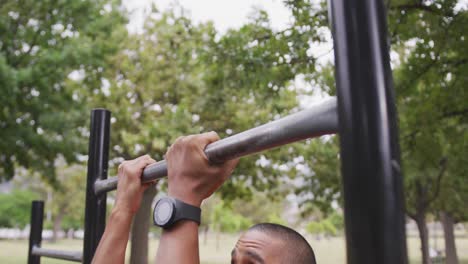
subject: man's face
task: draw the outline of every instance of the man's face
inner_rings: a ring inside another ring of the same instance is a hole
[[[247,232],[241,236],[232,252],[231,264],[263,264],[267,263],[270,264],[281,263],[281,256],[286,253],[282,252],[284,248],[279,240],[268,235],[264,233],[253,230]]]

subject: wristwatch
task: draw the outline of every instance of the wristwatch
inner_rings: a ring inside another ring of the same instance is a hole
[[[190,220],[200,224],[201,214],[201,210],[200,208],[183,202],[177,199],[170,197],[163,197],[158,200],[154,208],[153,216],[154,224],[161,227],[166,229],[169,228],[177,222],[181,220]]]

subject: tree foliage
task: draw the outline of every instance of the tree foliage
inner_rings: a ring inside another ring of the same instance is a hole
[[[0,194],[0,227],[23,228],[30,223],[31,201],[37,198],[37,194],[33,192],[29,191],[22,191],[18,190],[11,193]]]
[[[16,165],[41,171],[46,179],[53,182],[55,178],[54,162],[60,153],[69,161],[76,161],[76,154],[85,152],[85,145],[80,128],[84,126],[83,101],[68,84],[68,78],[72,72],[78,73],[89,86],[98,86],[100,73],[106,65],[105,58],[116,51],[114,43],[107,41],[114,32],[124,25],[125,19],[116,1],[71,1],[59,0],[37,1],[2,1],[0,8],[0,85],[1,92],[0,107],[0,179],[8,179],[13,176]]]
[[[393,43],[401,64],[395,71],[395,86],[397,90],[400,121],[402,156],[406,173],[406,185],[407,209],[410,214],[415,211],[419,201],[427,207],[439,197],[444,181],[455,181],[466,172],[459,160],[468,149],[466,139],[468,114],[467,107],[468,96],[465,90],[468,80],[465,74],[468,68],[466,37],[467,12],[456,8],[458,1],[437,1],[430,3],[409,4],[402,1],[396,1],[391,8]],[[466,188],[462,183],[459,187]],[[450,197],[440,197],[445,200]]]
[[[332,236],[336,236],[339,232],[343,230],[344,220],[342,215],[335,212],[328,217],[319,221],[312,221],[307,224],[306,228],[307,232],[311,233],[312,234],[322,234]]]
[[[169,146],[178,136],[215,130],[223,137],[248,129],[297,110],[297,93],[292,84],[298,74],[314,72],[314,58],[306,51],[311,47],[308,42],[297,45],[301,41],[317,38],[316,32],[293,27],[288,30],[277,32],[270,28],[267,14],[260,10],[254,12],[249,23],[238,29],[230,30],[224,34],[218,34],[211,23],[195,25],[180,12],[160,12],[155,8],[147,20],[142,34],[132,35],[122,43],[121,51],[112,59],[112,66],[106,69],[105,74],[108,91],[100,90],[89,100],[91,105],[109,108],[113,112],[112,137],[112,149],[118,161],[146,153],[150,153],[159,160]],[[256,156],[243,159],[231,180],[223,186],[221,193],[224,198],[232,200],[242,196],[248,197],[253,190],[277,190],[280,178],[286,175],[273,167],[291,159],[291,149],[281,149],[266,156],[272,166],[259,167]]]
[[[252,221],[238,213],[235,212],[228,206],[222,201],[221,201],[215,205],[211,213],[210,217],[210,221],[213,227],[219,231],[233,233],[239,232],[247,229],[252,225]]]
[[[84,152],[89,110],[94,107],[105,107],[113,112],[111,135],[112,164],[147,153],[161,160],[167,148],[179,136],[213,130],[226,137],[298,110],[304,96],[319,93],[335,94],[333,63],[318,64],[319,55],[314,52],[314,47],[326,41],[329,34],[326,1],[297,0],[284,2],[294,16],[286,29],[272,30],[267,13],[258,9],[253,11],[248,22],[240,28],[221,33],[216,30],[211,22],[195,24],[178,7],[168,12],[159,12],[155,6],[146,20],[142,34],[127,34],[124,27],[125,17],[117,2],[111,1],[5,1],[0,8],[0,105],[0,178],[10,178],[16,165],[40,171],[59,189],[67,190],[70,186],[61,186],[52,164],[61,154],[69,162],[75,161],[78,153]],[[455,0],[416,1],[395,0],[387,2],[392,61],[398,108],[407,212],[412,217],[418,216],[424,223],[426,214],[442,210],[458,221],[466,220],[467,187],[465,157],[468,152],[467,137],[467,32],[468,18],[466,8]],[[278,220],[279,214],[268,216],[247,206],[231,211],[226,209],[229,203],[236,204],[238,197],[252,199],[256,191],[265,191],[269,198],[280,199],[293,190],[305,213],[321,211],[326,218],[341,201],[341,180],[339,170],[338,137],[333,136],[289,145],[261,155],[243,158],[231,179],[220,189],[220,195],[227,203],[218,207],[219,214],[236,219],[236,224],[250,218],[253,223],[265,217]],[[312,89],[296,88],[297,80],[311,84]]]

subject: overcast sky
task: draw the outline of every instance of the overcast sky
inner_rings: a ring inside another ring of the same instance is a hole
[[[212,21],[219,32],[225,32],[230,28],[238,28],[247,22],[249,16],[255,8],[260,8],[268,13],[272,27],[277,30],[281,30],[290,26],[291,13],[287,7],[283,4],[283,0],[123,0],[124,4],[131,13],[128,29],[133,32],[138,32],[142,27],[144,15],[149,9],[154,2],[159,10],[166,10],[175,4],[179,4],[186,9],[190,18],[196,22],[201,22]],[[304,82],[301,76],[298,76],[292,85],[297,89],[310,90],[318,91],[312,96],[301,96],[300,103],[302,107],[306,107],[311,104],[319,101],[328,96],[320,92],[308,83]],[[314,46],[310,51],[312,55],[319,58],[318,63],[325,63],[333,59],[331,36],[327,36],[330,40],[328,44]]]
[[[290,11],[286,8],[281,0],[177,0],[124,0],[123,3],[132,12],[129,28],[132,32],[141,28],[143,15],[144,10],[150,8],[152,1],[161,10],[165,10],[175,3],[178,3],[189,11],[189,16],[196,22],[205,22],[211,20],[219,31],[224,32],[229,28],[237,28],[246,23],[249,15],[254,8],[258,7],[267,11],[270,17],[272,25],[275,29],[281,29],[287,27],[291,16]]]

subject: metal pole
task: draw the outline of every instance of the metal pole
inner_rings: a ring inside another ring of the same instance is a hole
[[[39,256],[52,258],[65,260],[77,262],[81,262],[82,260],[82,252],[72,251],[57,250],[51,249],[47,249],[41,248],[37,246],[33,246],[32,249],[32,254],[36,256]]]
[[[336,133],[337,127],[336,98],[331,98],[313,107],[252,129],[218,141],[208,145],[205,150],[205,154],[211,162],[217,163],[251,154],[278,146],[287,144],[308,138],[322,136],[320,135]],[[147,182],[167,176],[167,168],[166,161],[162,160],[145,168],[142,175],[142,183]],[[113,177],[112,179],[97,181],[95,185],[95,192],[98,194],[116,189],[117,185],[117,177]]]
[[[87,179],[86,196],[85,221],[83,253],[83,263],[87,264],[91,262],[105,228],[106,214],[106,194],[98,196],[94,193],[94,183],[98,180],[103,180],[107,178],[108,170],[109,138],[110,140],[110,111],[103,109],[95,109],[91,111],[90,134],[89,142]]]
[[[28,257],[28,264],[40,264],[40,256],[34,255],[32,251],[35,246],[40,247],[42,239],[43,222],[44,208],[44,201],[33,201],[31,209],[30,228],[29,242]]]
[[[400,166],[400,153],[397,135],[396,116],[392,78],[389,60],[389,46],[387,37],[385,8],[383,0],[330,0],[334,36],[335,68],[337,87],[343,185],[347,251],[347,262],[353,264],[382,263],[407,263],[407,258],[404,217],[404,207]]]

